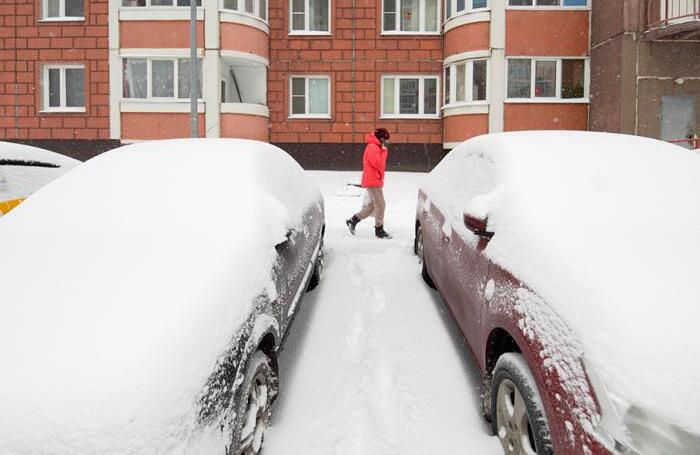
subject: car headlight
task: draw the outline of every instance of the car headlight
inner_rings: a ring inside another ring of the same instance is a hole
[[[600,437],[601,441],[621,455],[683,455],[700,454],[700,435],[693,434],[655,415],[638,405],[628,405],[613,399],[588,363],[584,359],[584,364],[592,386],[601,409],[601,420],[594,424],[594,430]]]

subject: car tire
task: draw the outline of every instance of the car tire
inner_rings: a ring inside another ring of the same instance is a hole
[[[261,452],[264,433],[270,421],[272,403],[277,395],[279,386],[277,368],[272,359],[262,351],[256,351],[248,363],[245,376],[236,398],[236,428],[231,446],[227,453],[229,455],[257,455]]]
[[[414,243],[414,251],[422,265],[422,269],[421,274],[423,279],[428,286],[433,289],[437,289],[433,281],[428,272],[424,252],[424,248],[422,228],[421,226],[418,226],[416,230],[416,235]]]
[[[506,353],[499,358],[494,369],[493,380],[491,388],[492,431],[499,438],[505,453],[515,455],[553,455],[550,433],[540,394],[532,374],[522,354],[516,353]]]
[[[322,238],[321,243],[312,274],[309,280],[307,287],[307,292],[312,290],[316,288],[319,284],[323,273],[324,261],[324,247],[323,240]]]

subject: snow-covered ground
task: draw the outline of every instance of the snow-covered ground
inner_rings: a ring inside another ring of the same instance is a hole
[[[374,239],[372,218],[359,224],[356,238],[350,235],[343,221],[360,208],[362,190],[346,186],[346,182],[359,182],[360,174],[355,172],[313,172],[324,194],[327,220],[325,274],[317,290],[307,295],[286,342],[280,360],[281,394],[275,405],[272,424],[266,435],[265,452],[269,455],[299,455],[448,454],[471,453],[485,455],[503,453],[498,440],[490,436],[486,425],[480,416],[478,372],[449,314],[438,296],[422,282],[419,265],[412,252],[414,216],[417,192],[423,173],[387,173],[385,190],[387,202],[386,229],[395,236],[391,241]]]

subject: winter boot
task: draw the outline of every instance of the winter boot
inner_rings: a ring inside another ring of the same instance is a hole
[[[391,239],[392,237],[389,233],[384,230],[383,225],[381,226],[375,226],[375,235],[377,238],[384,239]]]
[[[355,231],[356,225],[362,220],[355,215],[353,215],[352,218],[346,220],[346,224],[349,230],[352,235],[355,235]]]

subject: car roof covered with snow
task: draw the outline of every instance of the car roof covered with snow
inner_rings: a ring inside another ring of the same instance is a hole
[[[7,142],[0,142],[0,202],[26,197],[32,193],[80,164],[78,160],[47,150],[27,145]]]
[[[0,256],[0,353],[4,366],[0,381],[0,453],[151,453],[155,446],[162,453],[206,453],[194,426],[197,419],[197,396],[256,297],[264,293],[275,298],[271,276],[276,244],[285,239],[286,231],[302,224],[304,213],[315,204],[323,204],[318,187],[289,155],[272,145],[255,141],[226,139],[185,139],[132,144],[100,155],[42,189],[11,212],[0,223],[3,252]]]
[[[465,212],[488,219],[488,230],[496,233],[483,253],[539,295],[565,321],[581,341],[586,358],[617,400],[630,405],[640,405],[700,435],[700,345],[697,328],[700,310],[700,154],[653,139],[607,133],[542,131],[493,134],[470,139],[452,151],[428,177],[423,187],[434,204],[447,215],[447,223],[467,237],[472,236],[463,225],[462,217]]]

